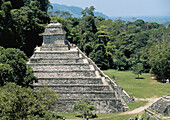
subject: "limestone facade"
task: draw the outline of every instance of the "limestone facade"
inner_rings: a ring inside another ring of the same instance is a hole
[[[148,109],[158,114],[167,115],[169,115],[170,117],[170,95],[166,95],[168,96],[164,96],[158,100],[158,101],[151,105]]]
[[[96,113],[110,113],[117,112],[126,111],[128,108],[125,101],[130,101],[130,97],[128,95],[116,82],[112,80],[107,76],[97,67],[93,61],[82,53],[80,49],[76,48],[69,50],[67,45],[65,45],[65,33],[62,29],[62,25],[59,23],[52,23],[47,25],[46,29],[44,33],[43,45],[39,48],[37,48],[33,55],[27,64],[33,68],[35,72],[33,73],[39,78],[38,83],[34,83],[32,87],[37,90],[42,87],[47,87],[55,91],[59,96],[60,101],[56,103],[55,112],[73,112],[73,108],[75,103],[80,99],[87,99],[94,103],[96,109]]]

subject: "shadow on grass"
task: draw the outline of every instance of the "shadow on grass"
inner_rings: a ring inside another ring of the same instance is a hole
[[[90,118],[94,118],[92,119],[97,118],[99,117],[95,114],[88,114],[90,115],[84,115],[85,119],[87,116]],[[83,115],[76,115],[76,117],[83,118]]]
[[[156,81],[162,83],[166,83],[166,80],[159,79],[155,79],[158,80]]]
[[[134,79],[146,79],[142,77],[141,77],[137,77]]]

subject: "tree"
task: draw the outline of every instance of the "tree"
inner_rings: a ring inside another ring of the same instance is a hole
[[[93,49],[93,50],[89,55],[89,56],[98,66],[99,67],[102,69],[105,69],[109,68],[109,62],[107,58],[106,49],[104,45],[102,44],[96,44]]]
[[[44,105],[39,101],[38,101],[36,96],[33,90],[34,89],[28,88],[23,88],[13,83],[7,83],[5,86],[1,87],[0,88],[0,108],[0,116],[2,120],[9,119],[9,120],[29,119],[37,119],[43,117],[45,113],[44,109]]]
[[[137,74],[138,76],[138,80],[139,78],[139,74],[140,76],[143,72],[143,64],[141,63],[137,63],[137,64],[133,66],[133,70],[134,74]]]
[[[83,99],[78,101],[77,101],[75,105],[74,106],[74,111],[77,111],[83,114],[83,117],[89,115],[89,112],[92,111],[96,110],[96,107],[95,109],[93,102],[92,104],[89,100]]]
[[[95,10],[94,6],[90,6],[90,8],[87,7],[80,13],[84,16],[88,15],[86,14],[94,16],[93,10],[94,11]]]
[[[165,42],[166,45],[163,45],[163,43],[161,47],[161,43],[158,45],[153,46],[150,50],[149,57],[149,62],[151,65],[151,69],[153,73],[157,76],[157,78],[162,80],[163,82],[166,79],[170,78],[170,61],[169,63],[170,59],[170,50],[169,43]],[[169,45],[166,47],[164,46]]]
[[[2,49],[2,51],[0,51],[0,56],[1,54],[0,61],[0,67],[1,65],[0,72],[1,70],[0,79],[0,86],[2,86],[7,82],[14,82],[18,85],[25,86],[30,86],[33,82],[37,82],[37,78],[33,75],[33,71],[31,67],[27,66],[26,65],[26,61],[27,63],[28,59],[24,52],[19,50],[20,49],[8,48],[6,49]]]
[[[37,93],[38,99],[44,106],[45,104],[45,106],[44,110],[47,111],[53,111],[55,107],[56,102],[60,100],[58,98],[58,94],[57,94],[52,90],[51,90],[46,87],[39,89]]]
[[[0,116],[2,120],[6,120],[7,119],[11,120],[30,119],[51,119],[52,116],[48,116],[47,110],[48,111],[50,111],[52,109],[48,107],[52,105],[54,103],[49,101],[53,101],[54,99],[58,99],[58,95],[54,92],[53,91],[46,88],[45,88],[42,90],[38,91],[38,93],[37,93],[32,89],[19,86],[14,83],[7,83],[5,86],[1,87],[0,88],[0,111]],[[42,99],[41,93],[43,93],[43,97],[44,97],[46,98]],[[47,102],[49,103],[47,105],[46,101]],[[48,98],[48,100],[47,100],[47,96]],[[57,102],[56,100],[55,103]],[[48,108],[50,109],[47,109]]]
[[[45,26],[45,24],[49,22],[51,20],[50,19],[47,13],[47,9],[49,6],[49,1],[47,0],[32,0],[34,1],[26,0],[18,0],[16,1],[12,0],[6,1],[2,0],[1,2],[2,2],[0,9],[0,45],[6,48],[18,48],[22,50],[26,53],[27,56],[31,56],[33,52],[35,47],[42,44],[42,38],[39,34],[44,32]]]
[[[0,86],[3,86],[4,85],[12,79],[13,79],[13,69],[9,66],[11,65],[5,64],[0,63]]]

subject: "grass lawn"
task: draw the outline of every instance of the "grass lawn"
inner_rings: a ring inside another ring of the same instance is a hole
[[[138,114],[124,115],[119,115],[119,113],[104,114],[97,114],[98,118],[95,118],[95,120],[129,120],[129,118],[135,118],[135,116],[139,116],[138,117],[142,115],[144,112],[142,112]],[[66,118],[66,119],[70,120],[68,119],[73,119],[71,120],[76,119],[74,120],[78,119],[82,119],[74,116],[78,115],[75,113],[57,113],[57,115],[61,116],[65,116]],[[150,120],[157,120],[155,119],[151,119],[153,118],[149,119]],[[58,120],[60,120],[59,118]]]
[[[127,103],[128,106],[130,111],[145,105],[149,102],[147,101],[136,101],[133,103]]]
[[[167,84],[161,83],[156,80],[152,80],[149,73],[145,73],[140,76],[141,77],[144,79],[134,79],[138,76],[134,74],[133,75],[132,71],[118,71],[110,69],[111,70],[108,70],[102,71],[111,78],[113,78],[113,74],[115,76],[116,80],[117,83],[131,96],[133,96],[139,98],[153,98],[160,97],[164,95],[170,94],[170,84]]]
[[[107,119],[107,117],[103,118],[100,119],[100,118],[96,120],[129,120],[129,118],[135,118],[137,115],[138,117],[142,115],[142,114],[145,115],[143,112],[139,114],[125,115],[113,115],[112,117],[110,116],[109,118],[109,115]],[[155,120],[157,119],[151,118],[148,120]],[[147,116],[148,116],[148,115],[147,114]]]
[[[66,117],[66,119],[76,119],[80,117],[75,117],[82,114],[74,113],[57,113],[56,112],[57,116]]]
[[[170,94],[170,84],[165,84],[158,82],[156,81],[158,80],[153,80],[150,78],[150,74],[146,74],[146,73],[141,76],[143,79],[134,79],[138,76],[136,75],[135,75],[130,71],[121,71],[111,70],[107,70],[103,72],[111,78],[113,78],[113,74],[116,78],[116,81],[120,86],[124,88],[126,92],[127,92],[132,96],[139,98],[153,98],[160,97],[164,95]],[[128,120],[130,117],[133,118],[138,115],[140,116],[140,115],[144,113],[143,111],[142,113],[130,115],[120,115],[119,113],[103,114],[97,114],[98,118],[95,120]],[[128,107],[129,105],[130,110],[133,110],[142,106],[143,106],[149,102],[147,101],[136,101],[133,103],[127,103]],[[79,117],[75,117],[80,114],[74,113],[57,113],[57,115],[66,117],[66,119],[80,119]],[[151,118],[150,120],[156,120],[152,118]]]

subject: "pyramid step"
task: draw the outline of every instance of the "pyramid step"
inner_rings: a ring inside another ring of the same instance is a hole
[[[45,77],[51,77],[55,78],[60,77],[95,77],[96,75],[94,70],[70,70],[72,71],[65,70],[61,70],[59,71],[35,71],[34,74],[36,76],[39,78],[40,76],[40,78]]]
[[[31,58],[30,61],[32,63],[83,63],[83,59],[82,59],[78,57],[74,58]]]
[[[90,70],[90,68],[88,64],[86,63],[73,63],[75,64],[71,63],[36,63],[38,64],[32,63],[28,63],[27,65],[31,66],[34,70],[35,71],[39,71],[37,70],[42,71],[48,71],[52,70],[50,71],[63,70],[68,70],[66,71],[71,70]]]
[[[48,58],[46,57],[50,58],[54,58],[67,57],[73,57],[71,58],[76,57],[78,57],[78,51],[35,51],[33,55],[33,58],[37,57],[42,58]]]
[[[106,98],[94,98],[92,99],[87,99],[91,102],[93,102],[96,109],[95,113],[110,113],[123,112],[125,111],[125,107],[122,103],[120,99],[112,98],[108,99],[110,98],[104,99]],[[61,112],[67,113],[71,113],[75,111],[73,111],[74,106],[79,99],[60,99],[58,103],[57,103],[55,107],[56,111]]]
[[[88,77],[84,78],[39,78],[38,83],[35,84],[102,84],[101,78],[97,78],[93,77],[89,78],[91,77]]]
[[[101,84],[96,85],[92,84],[93,85],[87,84],[76,84],[78,85],[74,84],[68,84],[70,85],[66,84],[54,84],[42,85],[38,85],[34,84],[33,86],[35,90],[39,90],[37,89],[44,87],[48,87],[48,88],[53,90],[53,91],[57,92],[66,91],[64,92],[69,91],[110,91],[110,87],[107,85],[101,85],[103,84],[99,85]]]
[[[42,48],[53,47],[60,47],[60,48],[64,47],[68,47],[68,45],[62,44],[44,44],[40,47]]]
[[[45,44],[41,47],[40,51],[67,51],[68,49],[68,45],[67,45],[59,44],[61,45],[55,44],[51,44],[47,45],[49,44]]]
[[[114,92],[100,91],[82,91],[84,92],[76,91],[72,91],[64,92],[58,91],[60,92],[56,92],[59,96],[60,99],[66,99],[64,98],[69,99],[67,98],[72,99],[76,98],[81,99],[86,99],[101,98],[114,98],[115,97],[115,93]]]

